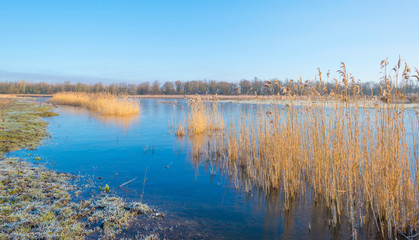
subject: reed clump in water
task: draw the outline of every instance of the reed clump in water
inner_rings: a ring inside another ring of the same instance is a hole
[[[186,135],[186,132],[184,127],[182,123],[179,123],[177,127],[175,129],[175,135],[181,137]]]
[[[219,110],[219,106],[218,101],[216,97],[206,98],[202,96],[196,96],[188,99],[187,108],[187,114],[186,121],[179,123],[174,132],[178,135],[185,135],[186,133],[191,136],[195,135],[206,134],[212,134],[220,130],[224,129],[224,121],[222,116]]]
[[[127,98],[120,97],[107,93],[84,93],[66,92],[62,92],[54,95],[50,101],[55,104],[65,105],[69,105],[82,107],[98,113],[102,115],[113,116],[131,116],[137,114],[141,111],[141,106],[137,103]]]
[[[383,236],[393,238],[399,235],[412,236],[418,233],[419,200],[419,161],[416,149],[410,149],[407,140],[405,112],[402,104],[391,104],[403,97],[403,92],[395,89],[395,81],[408,81],[410,70],[408,65],[401,71],[400,63],[388,74],[385,60],[382,64],[383,73],[381,99],[386,104],[376,104],[374,109],[362,108],[367,98],[359,93],[359,86],[343,64],[339,71],[340,79],[336,79],[336,88],[331,92],[317,92],[323,83],[320,69],[318,76],[320,81],[296,87],[290,86],[284,87],[284,92],[288,97],[288,103],[284,105],[273,104],[244,110],[240,113],[217,139],[201,145],[207,150],[200,150],[197,157],[210,161],[228,174],[229,178],[236,187],[242,187],[247,193],[256,189],[264,193],[281,192],[285,210],[289,208],[291,201],[309,195],[315,202],[322,199],[330,210],[331,222],[335,225],[342,221],[344,215],[352,226],[352,237],[356,238],[359,227],[369,223],[374,225]],[[294,94],[298,91],[310,92],[310,106],[296,106],[294,102]],[[332,108],[326,108],[324,102],[315,100],[326,94],[334,100]],[[416,121],[412,127],[412,140],[415,147]]]

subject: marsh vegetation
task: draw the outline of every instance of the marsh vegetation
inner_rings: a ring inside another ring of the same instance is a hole
[[[203,162],[211,168],[215,166],[228,177],[233,186],[246,192],[265,197],[277,193],[282,203],[281,209],[287,211],[291,208],[292,202],[309,199],[312,204],[322,202],[329,210],[329,224],[335,227],[345,221],[350,223],[352,238],[356,239],[358,230],[367,225],[372,226],[384,237],[393,238],[400,236],[408,238],[418,237],[419,195],[419,158],[415,138],[418,128],[416,119],[407,123],[403,101],[406,97],[402,86],[412,77],[410,68],[399,61],[389,72],[387,60],[381,63],[383,85],[381,87],[379,101],[374,103],[372,108],[366,108],[371,98],[360,91],[361,85],[348,71],[343,62],[338,72],[340,78],[335,78],[335,87],[331,90],[325,85],[322,73],[319,68],[316,82],[302,81],[292,82],[287,86],[282,86],[280,94],[270,97],[270,104],[255,106],[245,110],[240,110],[224,120],[227,124],[225,128],[209,127],[201,119],[218,118],[217,113],[212,111],[198,111],[218,104],[212,102],[207,104],[198,97],[189,100],[188,119],[198,119],[195,123],[188,121],[183,128],[202,129],[198,131],[188,131],[193,145],[191,157],[196,164]],[[220,129],[220,134],[204,138],[195,136],[202,133],[204,129]],[[272,88],[281,83],[273,81],[266,81],[265,88]],[[411,126],[412,136],[406,136],[406,126]],[[418,80],[418,69],[413,77]]]
[[[113,95],[108,93],[90,93],[60,92],[61,93],[54,94],[50,101],[51,103],[63,105],[68,105],[82,107],[106,116],[130,116],[135,115],[141,112],[141,107],[139,103],[122,96]]]

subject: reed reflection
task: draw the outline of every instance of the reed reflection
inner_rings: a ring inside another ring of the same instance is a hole
[[[125,131],[127,131],[133,128],[139,124],[141,116],[141,114],[134,115],[130,116],[109,116],[98,114],[100,113],[93,112],[83,108],[70,106],[66,106],[62,105],[59,109],[61,112],[78,116],[82,116],[87,115],[90,117],[95,119],[101,123],[115,128],[119,128]]]

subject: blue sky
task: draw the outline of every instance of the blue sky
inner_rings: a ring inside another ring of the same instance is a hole
[[[117,81],[125,82],[162,81],[208,79],[232,81],[257,77],[264,79],[273,78],[313,78],[318,66],[325,72],[329,69],[335,74],[341,61],[345,62],[356,78],[364,81],[377,80],[379,76],[379,62],[388,57],[390,62],[396,63],[399,54],[413,66],[419,66],[419,19],[416,15],[419,8],[419,1],[278,1],[214,0],[166,1],[160,0],[138,1],[35,1],[5,0],[0,2],[0,81],[8,80],[53,81],[112,82]]]

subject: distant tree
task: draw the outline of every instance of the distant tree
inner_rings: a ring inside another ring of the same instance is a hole
[[[251,90],[252,88],[252,83],[250,81],[246,80],[241,80],[239,84],[240,88],[240,93],[243,94],[252,94]]]
[[[152,85],[151,88],[151,94],[157,95],[160,94],[160,83],[156,80],[155,80]]]
[[[167,95],[171,95],[175,93],[175,87],[173,83],[174,82],[165,82],[162,87],[163,93]]]
[[[197,81],[193,80],[195,81],[190,81],[189,84],[189,92],[187,93],[192,94],[197,94],[198,92],[198,81]]]
[[[208,93],[213,95],[218,93],[218,85],[216,81],[212,80],[211,80],[208,85]]]
[[[234,95],[238,95],[240,90],[239,84],[235,83],[230,83],[230,93],[228,94]]]
[[[150,93],[150,83],[148,82],[144,82],[140,84],[139,84],[137,89],[137,93],[141,95],[145,95]]]
[[[25,80],[21,80],[23,81],[20,81],[19,86],[20,84],[19,91],[20,92],[26,92],[26,84]]]
[[[208,92],[208,85],[207,81],[197,81],[198,86],[197,87],[197,93],[200,94],[207,94]]]
[[[252,83],[252,93],[258,93],[256,94],[261,95],[263,94],[263,90],[264,82],[255,77],[255,78]]]
[[[227,95],[231,94],[231,84],[229,82],[221,81],[221,83],[220,81],[218,85],[219,93],[219,94],[223,95]]]
[[[204,80],[165,82],[161,87],[158,81],[154,81],[152,85],[148,82],[144,82],[139,84],[115,83],[107,85],[100,83],[93,84],[73,83],[67,81],[63,83],[56,83],[17,81],[0,81],[0,93],[17,94],[21,93],[36,94],[51,94],[63,91],[72,91],[93,93],[100,92],[109,92],[115,94],[162,94],[219,94],[225,95],[248,94],[254,94],[255,92],[259,95],[268,94],[276,94],[281,93],[284,85],[289,87],[296,86],[294,93],[302,95],[309,93],[309,91],[302,91],[301,85],[299,81],[292,81],[287,79],[283,82],[271,79],[270,87],[264,87],[267,81],[256,78],[251,81],[242,79],[239,83],[222,81],[220,82],[212,80],[208,81]],[[394,91],[397,90],[407,95],[416,95],[419,91],[419,82],[415,79],[408,79],[398,86],[394,86]],[[363,95],[370,96],[371,92],[375,96],[380,96],[384,82],[366,82],[364,83],[359,83],[360,91]],[[309,89],[315,90],[320,93],[324,93],[328,94],[332,91],[336,91],[336,86],[334,81],[320,83],[319,81],[309,80]]]
[[[175,88],[176,94],[182,95],[183,93],[184,95],[183,84],[181,81],[176,81],[175,84]]]
[[[104,91],[104,87],[102,83],[100,82],[95,84],[94,85],[92,91],[95,92],[102,92]]]
[[[189,91],[190,87],[190,83],[191,82],[187,81],[183,83],[183,88],[184,94],[190,94],[190,89]]]

